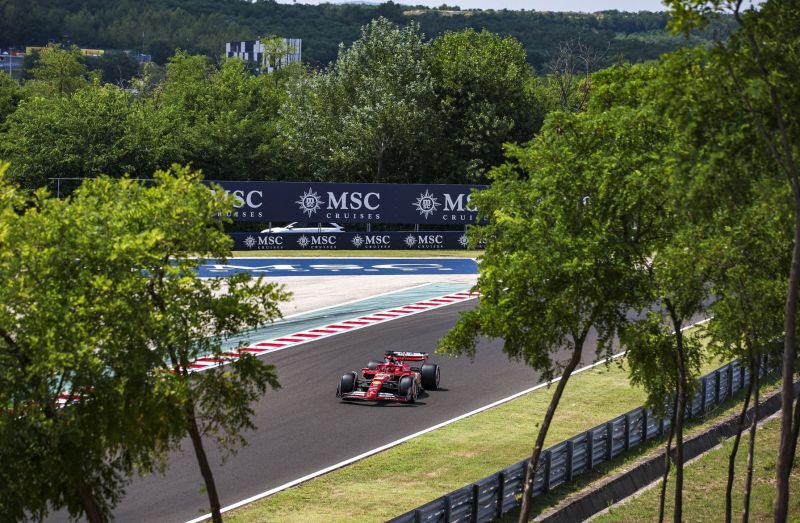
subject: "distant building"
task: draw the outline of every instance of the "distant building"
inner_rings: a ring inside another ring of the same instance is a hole
[[[230,58],[236,57],[256,65],[260,72],[271,72],[275,69],[301,60],[302,54],[302,40],[298,38],[284,38],[283,40],[289,51],[279,59],[276,64],[269,64],[269,58],[265,52],[265,48],[260,40],[233,42],[227,42],[225,45],[225,55]]]
[[[148,54],[145,54],[135,50],[125,50],[124,53],[128,56],[134,59],[141,64],[148,63],[152,62],[152,55]]]
[[[91,57],[100,57],[105,54],[105,50],[101,49],[94,49],[80,48],[79,51],[82,56]],[[26,54],[29,54],[42,51],[48,48],[45,46],[26,46]]]
[[[22,71],[23,67],[24,53],[16,49],[6,49],[0,50],[0,70],[12,76],[18,71]]]

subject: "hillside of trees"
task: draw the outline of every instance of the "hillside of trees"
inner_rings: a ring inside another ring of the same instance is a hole
[[[528,61],[538,72],[558,48],[558,43],[579,38],[587,45],[604,51],[604,65],[621,61],[636,62],[657,58],[660,54],[687,45],[684,37],[675,36],[666,31],[667,13],[606,11],[592,14],[496,10],[455,11],[403,6],[390,2],[379,5],[285,5],[269,0],[123,0],[111,2],[103,0],[3,0],[0,4],[0,47],[19,47],[29,45],[42,45],[67,35],[79,46],[112,49],[136,49],[151,54],[156,62],[164,64],[177,48],[193,54],[203,54],[215,59],[223,53],[225,41],[247,40],[270,34],[303,39],[303,60],[313,67],[322,67],[335,60],[339,43],[349,45],[358,38],[360,27],[378,17],[384,17],[399,25],[417,22],[426,38],[431,39],[445,32],[471,28],[479,31],[483,29],[519,40],[527,51]],[[732,20],[724,18],[692,35],[689,44],[701,43],[730,30]]]
[[[65,49],[53,44],[42,52],[22,84],[0,71],[0,157],[12,163],[7,176],[31,191],[55,178],[83,178],[101,175],[149,177],[154,170],[178,163],[200,168],[208,179],[299,180],[370,182],[416,182],[449,183],[481,182],[487,169],[503,160],[503,143],[524,143],[533,136],[546,112],[568,104],[580,103],[587,79],[576,77],[566,99],[554,78],[536,76],[520,43],[515,39],[472,29],[444,34],[426,43],[417,25],[399,26],[382,17],[362,27],[360,38],[343,50],[329,68],[314,72],[296,63],[268,75],[253,75],[240,59],[223,59],[218,66],[203,55],[178,51],[163,68],[150,63],[123,88],[115,82],[107,83],[83,64],[77,47]]]

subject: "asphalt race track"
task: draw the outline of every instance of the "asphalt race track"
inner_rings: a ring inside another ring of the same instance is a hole
[[[432,350],[436,342],[455,323],[459,312],[474,306],[473,300],[370,327],[264,356],[267,361],[277,366],[282,389],[268,392],[255,407],[258,431],[246,435],[250,444],[233,456],[222,467],[213,441],[206,442],[223,507],[245,499],[419,431],[535,385],[538,380],[533,371],[522,364],[511,363],[501,351],[499,341],[486,342],[479,346],[476,362],[434,356],[431,361],[441,364],[443,390],[432,392],[415,405],[343,403],[334,396],[339,377],[346,371],[360,369],[368,360],[380,358],[384,350]],[[206,514],[208,507],[202,480],[188,440],[182,450],[171,455],[167,475],[135,479],[114,514],[118,522],[184,522]],[[586,364],[593,362],[594,354],[589,349]],[[47,520],[66,520],[64,513]]]

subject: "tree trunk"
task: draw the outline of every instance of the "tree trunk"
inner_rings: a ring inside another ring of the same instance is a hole
[[[781,434],[776,476],[776,497],[774,505],[774,522],[779,523],[786,521],[788,513],[789,487],[789,478],[794,457],[795,444],[793,436],[794,398],[793,376],[796,347],[796,314],[800,281],[800,209],[795,209],[795,233],[788,289],[785,310],[785,334],[782,364]]]
[[[798,433],[800,433],[800,398],[794,403],[794,417],[792,433],[791,438],[792,442],[791,455],[794,457],[796,449],[796,445],[798,440]]]
[[[186,409],[186,418],[188,431],[205,484],[212,514],[212,522],[217,523],[222,523],[221,510],[219,499],[213,475],[204,449],[200,432],[197,422],[194,403],[189,399]],[[181,359],[174,347],[170,347],[168,352],[173,371],[189,381],[189,363],[184,361],[181,365]],[[163,296],[156,290],[155,285],[151,280],[149,291],[151,297],[160,311],[164,312],[166,308]],[[156,281],[161,284],[164,277],[162,273]]]
[[[194,406],[191,402],[187,408],[187,414],[188,430],[205,484],[210,504],[213,523],[222,523],[221,510],[220,503],[212,471],[209,464],[207,456],[204,449],[194,410]]]
[[[796,339],[797,307],[800,277],[800,173],[795,158],[794,147],[784,115],[783,101],[771,79],[772,75],[761,52],[760,37],[754,32],[753,27],[745,23],[740,10],[743,2],[737,2],[734,11],[734,16],[740,26],[744,29],[753,51],[753,56],[759,69],[759,75],[768,87],[773,118],[777,124],[779,140],[775,140],[750,103],[748,96],[741,96],[745,106],[752,115],[760,133],[777,163],[785,173],[794,197],[795,211],[794,239],[785,310],[784,334],[785,333],[782,363],[781,434],[776,475],[776,497],[773,504],[773,516],[775,522],[780,523],[786,521],[788,513],[789,489],[789,480],[796,447],[796,427],[800,422],[800,412],[794,407],[793,380]],[[729,65],[729,72],[741,94],[745,92],[736,76],[733,67]]]
[[[545,439],[551,422],[569,378],[581,360],[585,335],[577,341],[571,358],[564,370],[555,390],[538,433],[529,464],[527,468],[520,514],[518,523],[525,523],[529,520],[532,502],[534,481]]]
[[[87,520],[91,523],[104,523],[109,520],[104,516],[96,499],[93,493],[83,480],[79,478],[76,482],[75,487],[79,498],[84,509]]]
[[[677,394],[672,406],[673,407],[672,414],[670,418],[670,431],[666,448],[665,457],[665,469],[660,490],[659,507],[659,523],[663,523],[665,512],[665,504],[667,484],[670,470],[672,443],[675,432],[675,422],[677,410]]]
[[[675,417],[675,455],[675,464],[676,468],[674,504],[674,521],[678,522],[682,521],[682,498],[684,457],[683,438],[683,430],[687,399],[687,389],[686,362],[684,352],[683,338],[681,329],[682,323],[678,316],[674,306],[670,299],[664,299],[665,303],[673,325],[676,341],[676,360],[678,374],[677,393],[677,405]]]
[[[745,397],[742,410],[739,417],[737,425],[737,431],[734,440],[733,447],[729,456],[728,469],[728,475],[726,487],[725,502],[725,519],[726,523],[732,522],[732,493],[735,474],[735,462],[737,455],[742,433],[745,426],[747,412],[752,394],[754,381],[751,378]],[[750,366],[751,372],[756,364],[753,357],[751,356]]]
[[[380,182],[384,181],[381,178],[383,169],[383,165],[384,155],[386,148],[385,142],[381,142],[378,148],[376,156],[377,163],[376,168],[375,181]]]
[[[85,482],[80,475],[73,483],[76,493],[84,510],[87,520],[91,523],[105,523],[108,519],[101,509],[94,492]],[[47,419],[57,423],[55,401],[45,403],[44,412]],[[32,380],[38,384],[43,383],[40,377],[33,377]],[[21,357],[21,360],[29,362],[28,357]],[[4,333],[0,332],[8,340],[12,339]],[[15,348],[19,347],[12,340],[12,343]],[[60,386],[55,390],[62,390]]]
[[[683,447],[683,432],[684,416],[686,408],[686,385],[684,371],[679,369],[679,377],[677,410],[675,428],[675,437],[676,441],[675,446],[675,464],[676,468],[675,483],[674,508],[674,521],[678,522],[682,520],[682,497],[684,456]]]
[[[751,367],[755,370],[752,375],[751,386],[754,391],[754,404],[751,424],[750,426],[746,477],[744,493],[742,519],[743,523],[749,522],[749,513],[751,492],[754,464],[754,456],[755,442],[758,419],[759,395],[759,372],[761,367],[759,358],[754,358]]]

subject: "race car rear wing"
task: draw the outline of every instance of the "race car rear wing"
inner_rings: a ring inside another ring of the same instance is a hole
[[[407,352],[389,351],[385,351],[384,357],[388,359],[392,358],[400,362],[420,362],[427,361],[429,354],[424,352]]]

